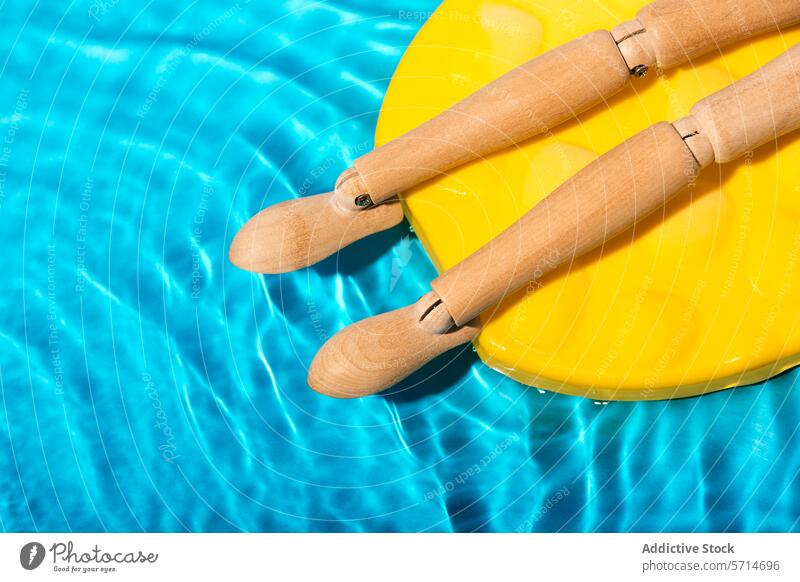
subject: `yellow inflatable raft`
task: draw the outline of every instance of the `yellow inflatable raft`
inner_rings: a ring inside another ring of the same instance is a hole
[[[760,381],[800,362],[800,140],[796,132],[738,162],[708,169],[696,186],[675,198],[666,208],[603,248],[556,272],[540,286],[530,286],[508,297],[475,342],[480,356],[490,366],[528,385],[599,399],[637,400],[682,397]],[[420,186],[404,194],[406,214],[438,270],[449,268],[495,236],[593,158],[654,123],[682,118],[694,102],[746,75],[800,41],[800,30],[757,38],[664,73],[653,71],[608,102],[552,132]],[[379,145],[418,125],[498,76],[540,53],[596,29],[609,29],[634,16],[642,0],[566,1],[555,2],[520,0],[446,0],[419,32],[400,63],[383,104],[376,137]]]

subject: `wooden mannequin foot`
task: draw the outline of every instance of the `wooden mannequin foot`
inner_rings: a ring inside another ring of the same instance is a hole
[[[339,332],[326,342],[314,359],[309,370],[308,384],[316,391],[329,396],[340,398],[354,398],[366,396],[383,390],[395,384],[415,371],[440,354],[474,339],[480,330],[477,318],[462,327],[447,326],[442,323],[449,319],[443,311],[444,306],[434,292],[430,292],[413,305],[352,324]],[[443,327],[449,327],[445,332],[437,333]]]
[[[403,214],[400,204],[395,200],[361,210],[346,210],[339,205],[333,192],[281,202],[263,210],[249,220],[237,234],[230,248],[229,257],[232,263],[245,270],[268,274],[286,273],[314,264],[358,240],[396,225],[402,220]]]

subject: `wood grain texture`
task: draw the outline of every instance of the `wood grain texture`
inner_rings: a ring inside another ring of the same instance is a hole
[[[658,0],[639,11],[636,19],[619,25],[613,32],[596,31],[545,53],[514,69],[427,122],[356,160],[355,165],[373,201],[379,203],[417,184],[465,163],[542,133],[609,98],[627,84],[631,72],[637,65],[673,67],[728,44],[764,33],[779,30],[800,22],[800,0]]]
[[[708,52],[724,46],[753,36],[786,28],[800,22],[800,0],[657,0],[640,10],[636,18],[643,26],[647,33],[638,36],[637,41],[650,43],[652,52],[659,67],[666,68],[677,66]]]
[[[377,203],[436,175],[541,133],[609,98],[627,84],[630,73],[610,33],[599,30],[547,52],[512,70],[431,120],[356,160],[355,165],[373,201]]]
[[[431,290],[417,304],[349,326],[337,334],[322,347],[309,370],[309,382],[313,388],[333,397],[359,397],[391,386],[443,352],[475,337],[479,328],[478,315],[511,293],[614,237],[666,203],[673,196],[694,181],[699,171],[712,162],[726,162],[765,142],[800,127],[800,48],[796,47],[753,74],[699,102],[686,117],[672,124],[659,122],[606,153],[565,182],[499,236],[431,282]]]
[[[702,169],[714,162],[714,153],[712,145],[701,124],[694,116],[690,115],[683,118],[676,120],[672,125],[683,139]]]
[[[664,204],[670,198],[690,183],[700,168],[689,149],[671,124],[659,123],[638,134],[594,161],[554,191],[513,225],[475,253],[434,280],[431,286],[443,301],[454,320],[459,325],[470,320],[514,291],[606,241]]]
[[[629,69],[633,70],[638,67],[650,68],[657,65],[657,59],[651,36],[647,34],[644,25],[637,19],[624,22],[612,29],[611,33]]]
[[[295,200],[264,210],[249,221],[235,239],[229,254],[232,261],[243,269],[265,273],[281,273],[301,268],[319,261],[358,239],[397,224],[403,218],[397,205],[385,209],[363,208],[357,203],[361,194],[368,194],[370,202],[380,205],[400,192],[448,170],[546,131],[612,96],[626,84],[636,63],[669,67],[733,41],[791,25],[800,19],[800,0],[658,0],[642,9],[635,20],[617,26],[612,33],[598,30],[541,55],[516,68],[419,127],[359,158],[341,177],[333,197],[326,195]],[[783,127],[791,128],[797,115],[797,83],[785,86],[773,80],[773,73],[786,77],[785,70],[796,66],[796,57],[789,56],[768,72],[758,72],[746,83],[701,102],[693,109],[691,119],[706,128],[718,163],[727,161],[779,135]],[[742,111],[752,97],[769,105],[761,111]],[[723,124],[723,119],[739,115],[740,123]],[[686,141],[692,146],[706,143],[697,138]]]
[[[479,323],[474,321],[445,333],[429,333],[420,324],[420,320],[438,300],[434,293],[428,293],[414,305],[366,319],[345,328],[328,340],[315,357],[309,369],[308,383],[313,389],[321,393],[338,398],[352,398],[365,396],[385,389],[397,383],[439,355],[476,337],[479,330]]]
[[[725,163],[733,160],[755,148],[800,127],[800,44],[796,46],[751,74],[726,88],[699,101],[691,110],[692,117],[697,120],[713,149],[715,161]],[[795,1],[800,6],[800,0]]]
[[[400,203],[395,201],[361,211],[352,211],[344,209],[336,202],[333,192],[289,200],[267,208],[250,219],[237,234],[230,247],[229,256],[232,263],[245,270],[269,274],[285,273],[316,263],[355,241],[398,224],[404,218]]]

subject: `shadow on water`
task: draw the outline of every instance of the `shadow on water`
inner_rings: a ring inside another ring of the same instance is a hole
[[[321,275],[328,276],[339,274],[347,276],[360,273],[370,268],[394,246],[409,230],[409,225],[406,218],[397,225],[384,231],[373,234],[350,245],[312,267]]]
[[[389,400],[398,403],[416,401],[432,395],[443,393],[464,383],[466,377],[472,366],[478,359],[470,343],[444,353],[427,364],[393,387],[380,394]]]

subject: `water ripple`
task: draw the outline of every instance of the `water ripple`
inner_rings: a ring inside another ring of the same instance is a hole
[[[244,273],[227,263],[227,247],[243,221],[267,204],[331,189],[339,173],[370,147],[380,101],[403,51],[421,24],[399,14],[434,10],[434,0],[375,3],[371,0],[164,4],[157,10],[133,3],[113,3],[93,16],[86,0],[65,7],[58,3],[7,6],[2,15],[12,33],[0,39],[8,56],[0,70],[0,137],[8,148],[0,164],[0,228],[6,285],[0,317],[0,528],[6,531],[435,531],[800,530],[797,371],[760,385],[672,403],[598,403],[528,389],[484,367],[470,348],[453,352],[388,395],[350,402],[323,398],[306,387],[307,365],[324,340],[352,321],[407,304],[423,294],[436,272],[406,223],[354,246],[311,269],[273,278]]]

